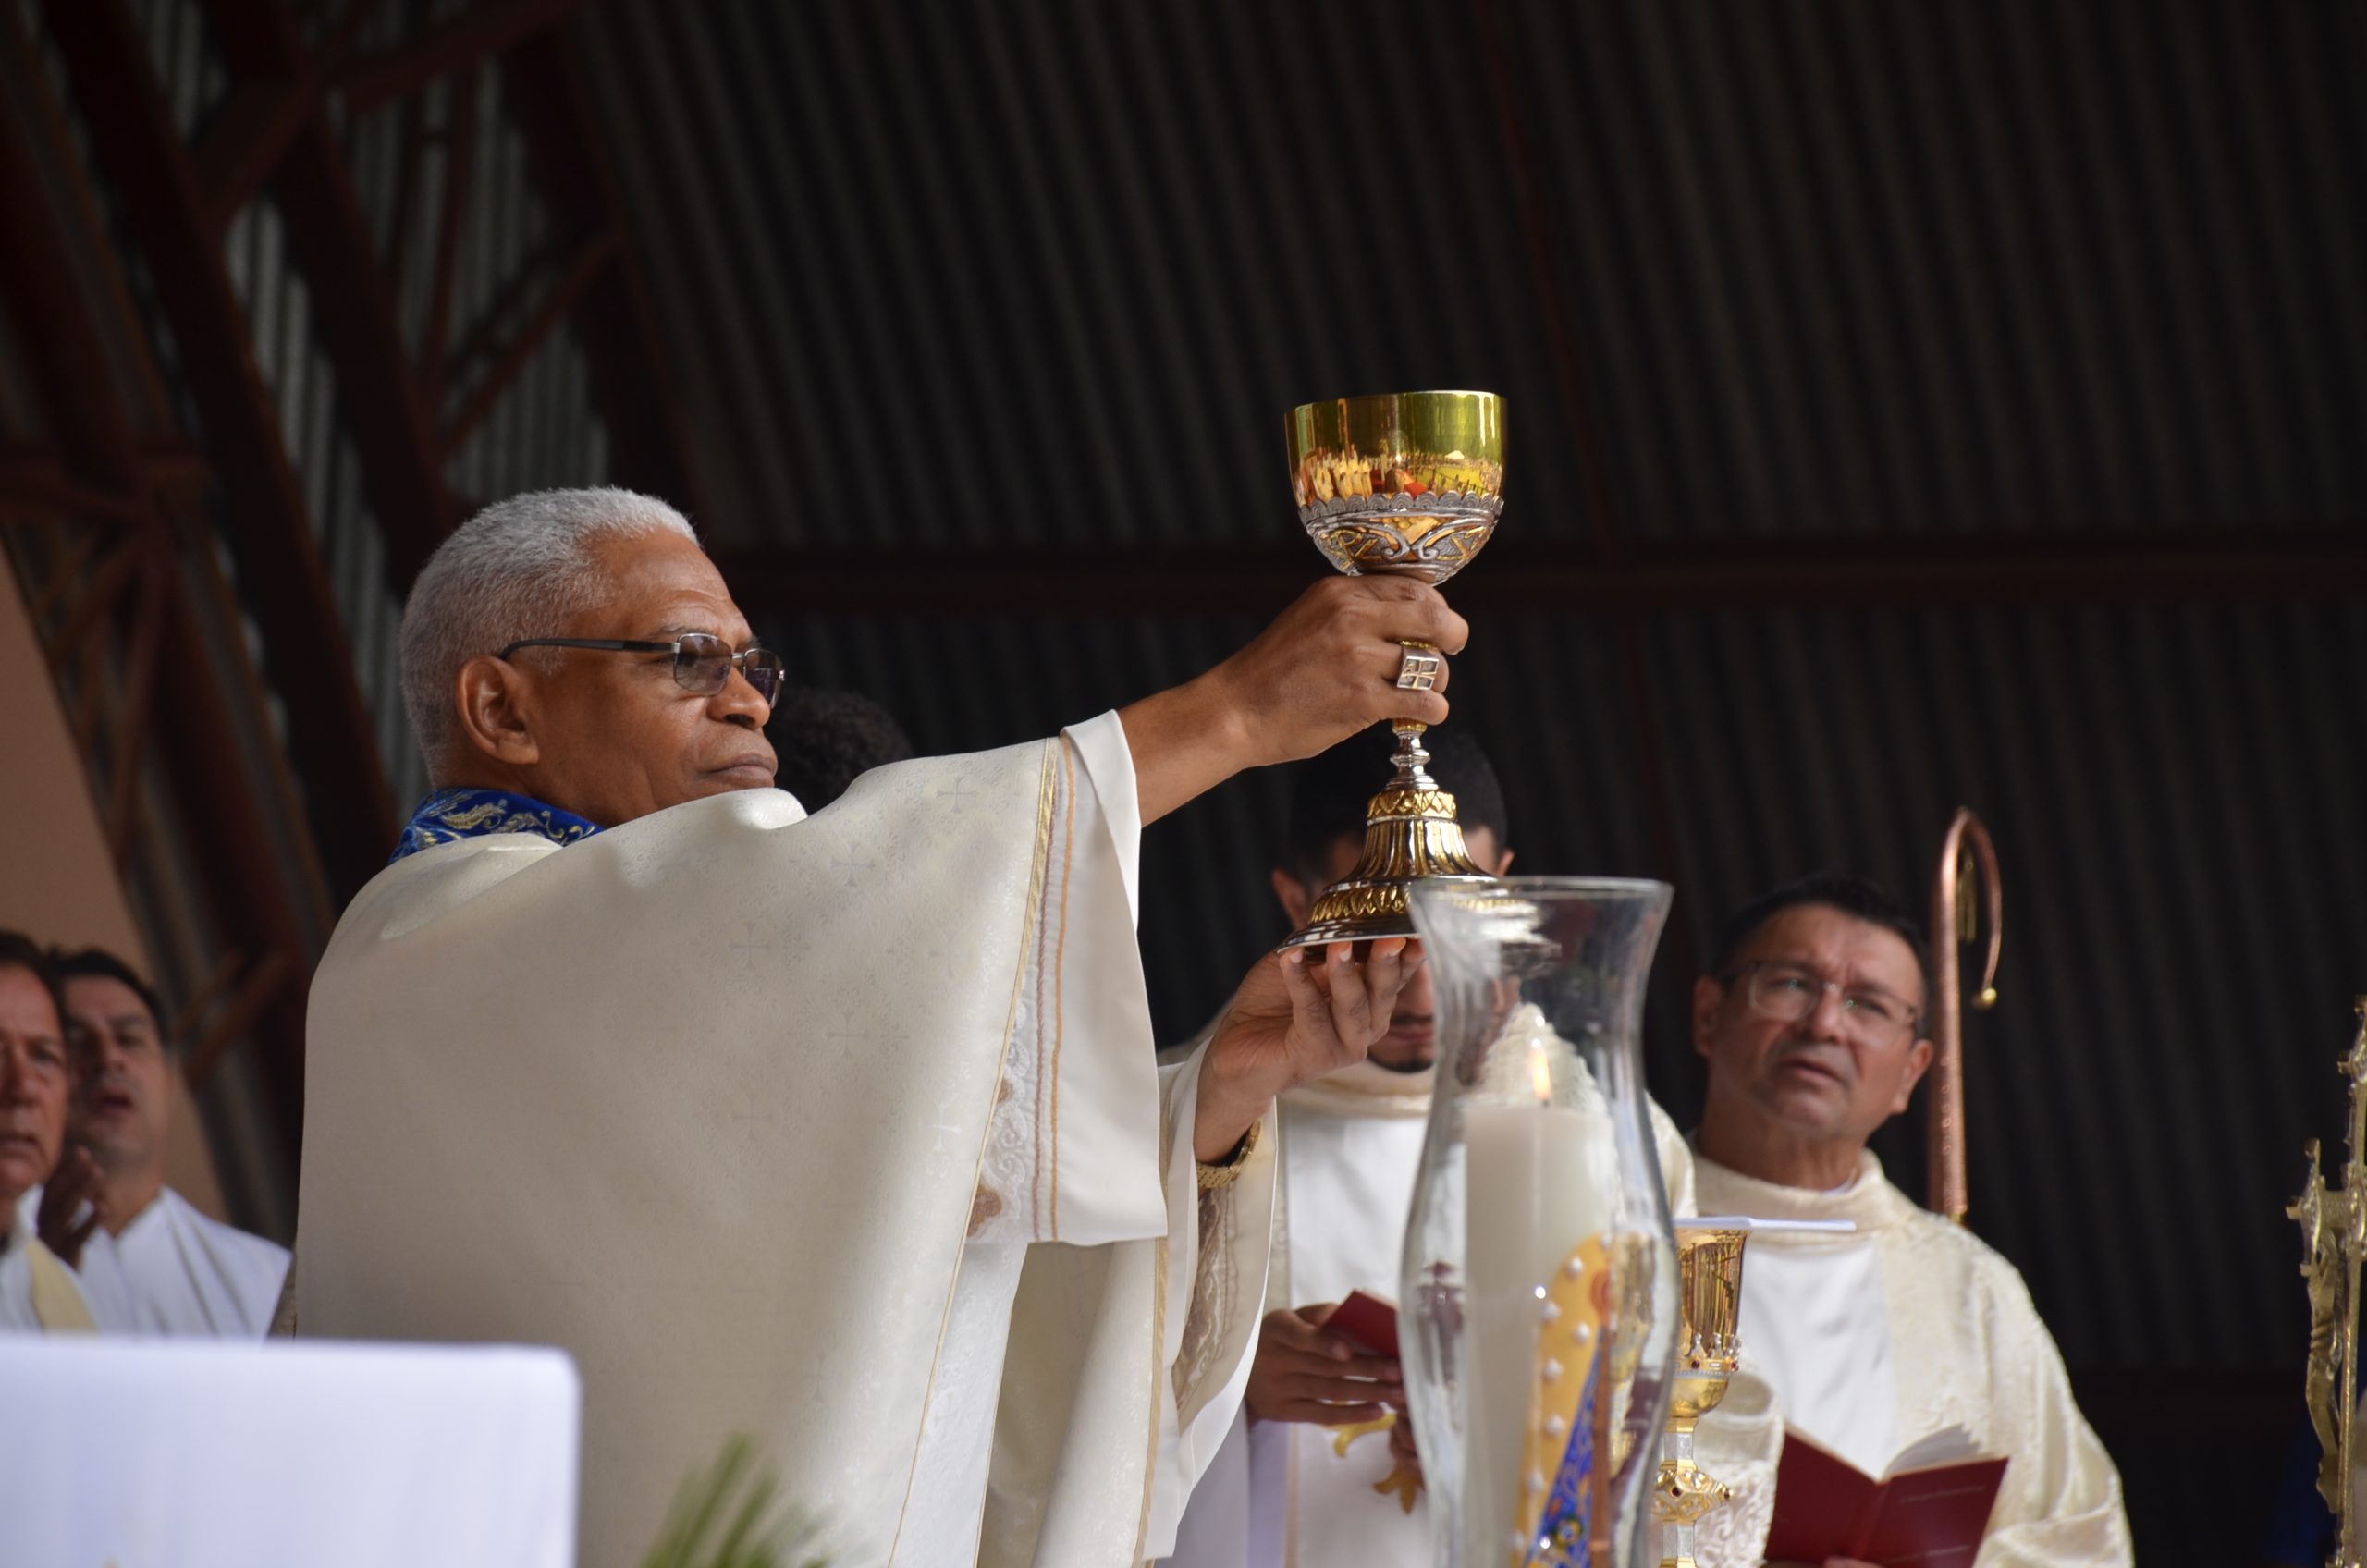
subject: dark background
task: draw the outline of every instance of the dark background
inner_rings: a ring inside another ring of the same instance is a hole
[[[2123,1472],[2146,1562],[2248,1560],[2296,1421],[2305,1317],[2288,1199],[2306,1136],[2334,1137],[2352,991],[2365,988],[2367,524],[2367,8],[2299,4],[1466,4],[707,3],[282,5],[278,0],[12,0],[0,10],[12,129],[43,219],[16,228],[0,391],[20,581],[90,584],[105,476],[131,452],[190,612],[172,635],[210,668],[240,741],[177,744],[170,716],[93,729],[93,776],[142,769],[124,866],[172,983],[195,987],[243,919],[243,954],[290,953],[206,1097],[233,1194],[254,1224],[287,1229],[303,965],[422,782],[391,690],[394,611],[416,561],[469,506],[526,485],[616,478],[684,501],[796,678],[878,697],[930,752],[1015,741],[1194,674],[1239,643],[1321,568],[1289,510],[1281,415],[1310,398],[1426,386],[1490,387],[1511,399],[1509,504],[1498,540],[1450,592],[1475,627],[1452,697],[1504,776],[1522,870],[1659,876],[1679,889],[1646,1023],[1651,1081],[1682,1122],[1699,1103],[1680,998],[1723,913],[1769,883],[1821,864],[1865,869],[1920,905],[1950,811],[1979,809],[2005,860],[2008,931],[2001,1007],[1969,1028],[1971,1225],[2021,1268]],[[1265,883],[1281,785],[1245,777],[1147,835],[1143,944],[1162,1036],[1189,1033],[1280,928]],[[196,846],[227,776],[280,802],[250,829],[279,879],[243,890]],[[135,674],[121,655],[59,681],[115,715]],[[1882,1143],[1893,1177],[1921,1192],[1920,1136],[1901,1125]]]

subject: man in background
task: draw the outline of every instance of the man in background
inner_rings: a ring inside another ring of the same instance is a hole
[[[772,725],[779,764],[775,785],[794,796],[809,815],[818,813],[843,794],[855,778],[875,768],[912,758],[915,753],[911,740],[890,714],[876,701],[851,692],[812,688],[791,688],[782,692],[774,711]]]
[[[50,1179],[61,1158],[75,1086],[75,1071],[64,1023],[64,1004],[55,970],[40,947],[19,933],[0,930],[0,1331],[90,1332],[96,1327],[91,1305],[73,1272],[40,1240],[24,1199]]]
[[[56,956],[68,1029],[91,1075],[77,1136],[98,1165],[101,1233],[92,1238],[80,1268],[101,1281],[112,1271],[134,1331],[158,1334],[260,1337],[266,1330],[287,1271],[288,1250],[204,1215],[164,1182],[166,1151],[176,1098],[172,1078],[178,1068],[156,993],[129,964],[110,952],[91,949]]]
[[[1886,1120],[1904,1111],[1931,1056],[1925,944],[1919,926],[1881,888],[1859,876],[1827,872],[1789,882],[1746,905],[1730,919],[1693,998],[1692,1036],[1710,1071],[1694,1164],[1702,1212],[1772,1219],[1849,1220],[1848,1235],[1770,1231],[1751,1239],[1743,1273],[1742,1372],[1699,1431],[1703,1467],[1735,1488],[1735,1500],[1702,1521],[1704,1563],[1758,1563],[1772,1511],[1775,1468],[1789,1427],[1868,1474],[1880,1476],[1905,1448],[1963,1429],[1958,1447],[2009,1459],[1977,1564],[2125,1564],[2133,1559],[2116,1470],[2075,1404],[2060,1355],[2015,1268],[1968,1231],[1917,1206],[1887,1180],[1866,1141]]]
[[[1428,1123],[1437,1045],[1434,986],[1426,964],[1402,988],[1389,1030],[1361,1061],[1283,1094],[1278,1101],[1279,1171],[1264,1319],[1246,1386],[1243,1413],[1192,1497],[1170,1562],[1183,1568],[1426,1568],[1431,1558],[1427,1494],[1420,1488],[1398,1363],[1323,1325],[1337,1304],[1355,1290],[1393,1302],[1399,1293],[1399,1261]],[[1393,736],[1384,728],[1369,730],[1294,768],[1286,830],[1269,881],[1290,930],[1305,925],[1315,900],[1358,863],[1370,799],[1387,778]],[[1502,876],[1513,862],[1504,797],[1490,758],[1465,732],[1434,729],[1424,736],[1430,775],[1454,797],[1467,851],[1483,871]],[[1651,1121],[1674,1209],[1690,1212],[1690,1157],[1674,1127],[1654,1105]]]

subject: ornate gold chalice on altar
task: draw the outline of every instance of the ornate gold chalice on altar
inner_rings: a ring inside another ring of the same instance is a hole
[[[1313,542],[1341,572],[1351,575],[1396,574],[1440,585],[1470,562],[1491,536],[1501,511],[1504,450],[1504,403],[1496,394],[1469,391],[1420,391],[1340,398],[1300,406],[1288,416],[1292,480],[1301,520]],[[1465,847],[1453,799],[1427,774],[1422,722],[1400,719],[1391,778],[1370,802],[1365,846],[1356,867],[1316,900],[1307,925],[1284,946],[1415,936],[1405,888],[1415,879],[1439,877],[1489,880]],[[1405,690],[1429,690],[1442,666],[1436,647],[1408,643],[1396,684]]]
[[[1674,1225],[1677,1243],[1680,1319],[1678,1352],[1654,1498],[1654,1513],[1665,1528],[1661,1568],[1694,1568],[1695,1527],[1701,1517],[1731,1498],[1731,1488],[1699,1468],[1694,1453],[1695,1428],[1701,1416],[1721,1403],[1738,1365],[1743,1253],[1752,1226],[1748,1220],[1678,1219]]]

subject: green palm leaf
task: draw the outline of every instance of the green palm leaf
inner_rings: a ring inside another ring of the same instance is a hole
[[[680,1486],[658,1539],[642,1561],[642,1568],[827,1568],[828,1557],[818,1544],[818,1527],[807,1514],[782,1500],[779,1476],[768,1468],[759,1472],[755,1444],[745,1436],[733,1436],[711,1468],[689,1474]]]

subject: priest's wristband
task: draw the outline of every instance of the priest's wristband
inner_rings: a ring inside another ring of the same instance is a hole
[[[1222,1190],[1239,1178],[1257,1143],[1261,1122],[1253,1122],[1228,1158],[1220,1163],[1197,1162],[1197,1180],[1199,1191],[1206,1192]]]

